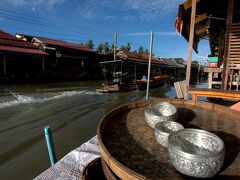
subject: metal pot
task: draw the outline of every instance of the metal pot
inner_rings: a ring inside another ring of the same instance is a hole
[[[160,144],[166,147],[168,147],[168,138],[170,134],[178,130],[183,129],[185,128],[180,124],[176,122],[170,121],[163,121],[165,122],[160,122],[156,124],[155,129],[155,135],[156,139],[158,142]]]
[[[150,127],[154,129],[156,124],[159,122],[166,121],[176,121],[177,117],[177,108],[173,105],[169,103],[165,102],[161,102],[161,103],[150,105],[146,107],[145,108],[144,115],[145,113],[145,119],[147,123]]]
[[[170,134],[168,144],[168,148],[169,152],[170,160],[174,167],[179,171],[184,174],[195,177],[207,178],[212,177],[217,174],[223,165],[225,152],[224,143],[219,137],[209,132],[203,130],[191,129],[183,129]]]

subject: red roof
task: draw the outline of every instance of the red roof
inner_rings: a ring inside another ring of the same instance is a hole
[[[47,45],[51,45],[56,46],[68,48],[76,50],[91,52],[95,52],[93,50],[86,46],[78,44],[71,43],[60,40],[49,39],[47,38],[39,37],[35,37],[43,43]]]
[[[142,54],[126,51],[120,51],[116,54],[121,58],[131,60],[141,62],[145,62],[145,63],[149,61],[149,55]],[[152,56],[152,60],[151,62],[155,64],[161,64],[165,65],[165,62],[163,60],[159,60],[156,58]]]
[[[8,46],[0,45],[0,51],[3,51],[16,52],[31,54],[45,55],[49,55],[48,54],[41,50],[37,49],[22,48],[18,47]]]
[[[0,31],[0,51],[18,52],[22,53],[33,54],[44,55],[48,55],[47,53],[41,50],[40,50],[36,47],[30,43],[17,38],[14,36],[1,30]]]

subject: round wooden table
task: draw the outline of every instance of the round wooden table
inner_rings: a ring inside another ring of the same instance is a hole
[[[121,179],[186,179],[191,178],[178,172],[171,164],[168,155],[168,149],[157,143],[154,134],[154,130],[149,127],[145,121],[144,114],[144,107],[150,104],[162,102],[169,102],[175,105],[178,111],[178,117],[177,121],[182,124],[185,128],[193,128],[206,130],[219,136],[224,141],[226,150],[225,155],[225,160],[222,169],[217,176],[219,178],[240,178],[240,113],[227,107],[206,102],[201,102],[187,101],[175,99],[155,99],[147,101],[142,101],[125,104],[113,110],[104,116],[99,124],[97,133],[101,152],[103,159],[106,164],[112,171],[116,175]]]

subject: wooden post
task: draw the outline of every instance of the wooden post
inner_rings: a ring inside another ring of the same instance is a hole
[[[212,82],[213,72],[209,72],[208,75],[208,89],[212,89]]]
[[[5,77],[7,73],[6,70],[6,59],[4,55],[3,57],[3,71]]]
[[[42,62],[42,69],[44,73],[45,71],[45,57],[43,57]]]
[[[225,43],[224,60],[223,74],[222,83],[222,88],[226,90],[227,89],[228,73],[229,71],[228,62],[230,51],[230,46],[231,40],[230,42],[231,29],[230,29],[232,25],[233,9],[233,0],[228,0],[228,7],[226,27]]]
[[[150,77],[151,65],[152,53],[153,39],[153,32],[151,31],[150,46],[149,56],[148,71],[147,84],[146,99],[147,100],[148,100],[149,94],[149,87]]]
[[[116,60],[116,56],[117,42],[117,33],[115,33],[114,36],[114,60]]]
[[[134,72],[136,85],[136,89],[138,90],[137,77],[137,72],[136,74],[137,69],[136,71],[136,65],[134,65]]]
[[[186,74],[186,86],[188,90],[190,82],[191,69],[192,53],[193,44],[194,40],[194,28],[195,22],[196,6],[196,0],[192,0],[192,9],[191,16],[190,33],[189,38],[188,55],[187,71]],[[188,99],[188,97],[185,98]]]

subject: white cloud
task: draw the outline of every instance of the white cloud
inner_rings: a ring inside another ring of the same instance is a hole
[[[29,8],[34,11],[42,9],[47,10],[51,10],[57,6],[61,5],[67,0],[6,0],[6,3],[9,5],[11,5],[15,7],[24,7]]]
[[[86,19],[99,18],[107,19],[112,20],[114,19],[131,20],[139,19],[144,20],[154,20],[154,19],[163,17],[176,10],[178,6],[178,4],[182,3],[184,0],[133,0],[123,0],[119,1],[111,0],[89,0],[84,3],[83,6],[79,7],[81,10],[80,15]],[[117,12],[119,16],[117,18],[113,18]],[[111,17],[112,18],[107,18],[107,17]]]

